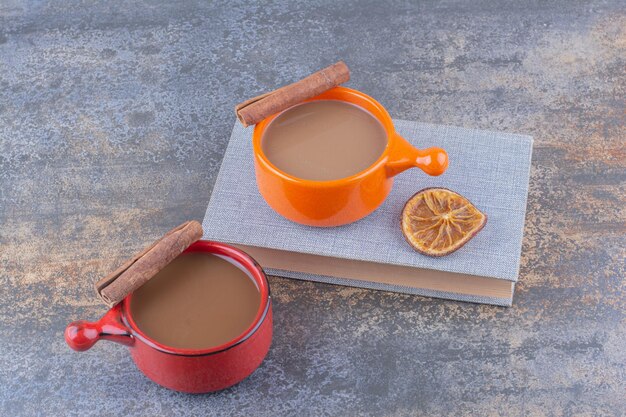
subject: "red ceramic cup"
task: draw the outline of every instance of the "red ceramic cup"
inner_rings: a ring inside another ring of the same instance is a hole
[[[254,320],[247,330],[234,339],[222,345],[200,350],[180,349],[164,345],[150,338],[137,327],[131,314],[132,294],[128,295],[121,303],[113,307],[97,322],[76,321],[68,325],[65,331],[65,340],[72,349],[82,351],[89,349],[100,339],[109,340],[128,346],[131,355],[136,365],[148,378],[161,385],[173,390],[191,393],[204,393],[224,389],[241,381],[251,374],[262,362],[270,347],[272,336],[272,311],[269,286],[267,279],[262,269],[255,260],[241,250],[222,243],[201,240],[191,245],[184,253],[193,252],[206,252],[225,257],[232,261],[254,279],[260,291],[261,303]]]

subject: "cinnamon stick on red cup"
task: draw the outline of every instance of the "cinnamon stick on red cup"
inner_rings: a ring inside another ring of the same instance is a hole
[[[316,96],[349,80],[350,78],[350,72],[347,66],[343,61],[339,62],[312,74],[301,80],[278,89],[253,98],[238,104],[235,108],[236,115],[244,127],[256,124],[271,115],[277,113],[309,98]]]
[[[171,230],[161,238],[125,263],[115,271],[97,282],[95,288],[99,297],[106,304],[111,307],[117,304],[134,291],[144,284],[192,244],[201,238],[203,233],[202,227],[198,221],[189,221]]]

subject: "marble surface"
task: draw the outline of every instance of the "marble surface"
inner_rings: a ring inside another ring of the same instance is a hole
[[[86,415],[329,416],[566,415],[617,416],[626,415],[626,300],[624,288],[626,248],[626,170],[625,129],[626,6],[619,0],[583,2],[401,1],[219,2],[190,1],[0,0],[0,415]],[[202,218],[234,120],[233,105],[244,99],[296,79],[342,58],[353,70],[349,85],[378,98],[396,118],[528,134],[535,138],[520,280],[511,309],[270,278],[275,304],[275,339],[267,359],[249,379],[226,391],[208,395],[186,395],[159,388],[136,370],[124,346],[103,342],[84,354],[70,351],[61,335],[68,321],[97,318],[107,310],[94,296],[92,284],[134,252],[182,221]]]

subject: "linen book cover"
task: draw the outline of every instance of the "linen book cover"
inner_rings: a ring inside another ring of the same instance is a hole
[[[203,223],[204,239],[223,241],[240,247],[255,257],[270,275],[473,302],[510,306],[515,283],[518,279],[533,139],[524,135],[485,131],[399,120],[394,121],[397,132],[418,148],[441,147],[448,152],[450,163],[448,170],[440,177],[430,177],[418,169],[411,169],[395,177],[393,189],[386,200],[375,212],[363,219],[349,225],[327,228],[310,227],[291,222],[273,211],[265,202],[256,188],[252,146],[252,127],[244,128],[239,123],[235,124],[208,206]],[[440,258],[429,257],[416,252],[405,240],[400,229],[400,215],[405,202],[418,191],[428,187],[445,187],[462,194],[489,217],[484,229],[458,251]]]

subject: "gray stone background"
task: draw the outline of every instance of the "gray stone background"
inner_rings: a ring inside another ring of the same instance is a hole
[[[626,6],[623,1],[392,1],[228,2],[188,1],[0,0],[0,415],[202,415],[301,416],[376,415],[562,415],[617,416],[626,415],[626,299],[624,289],[626,246],[626,130],[625,126]],[[233,107],[239,101],[296,79],[343,58],[353,70],[350,85],[379,99],[396,118],[534,135],[535,143],[520,279],[511,309],[270,278],[275,302],[275,339],[268,358],[251,377],[235,387],[216,394],[194,396],[171,392],[152,383],[134,368],[125,347],[104,342],[81,354],[67,348],[61,334],[69,320],[98,318],[107,310],[94,296],[92,283],[170,228],[186,220],[202,218],[234,120]]]

